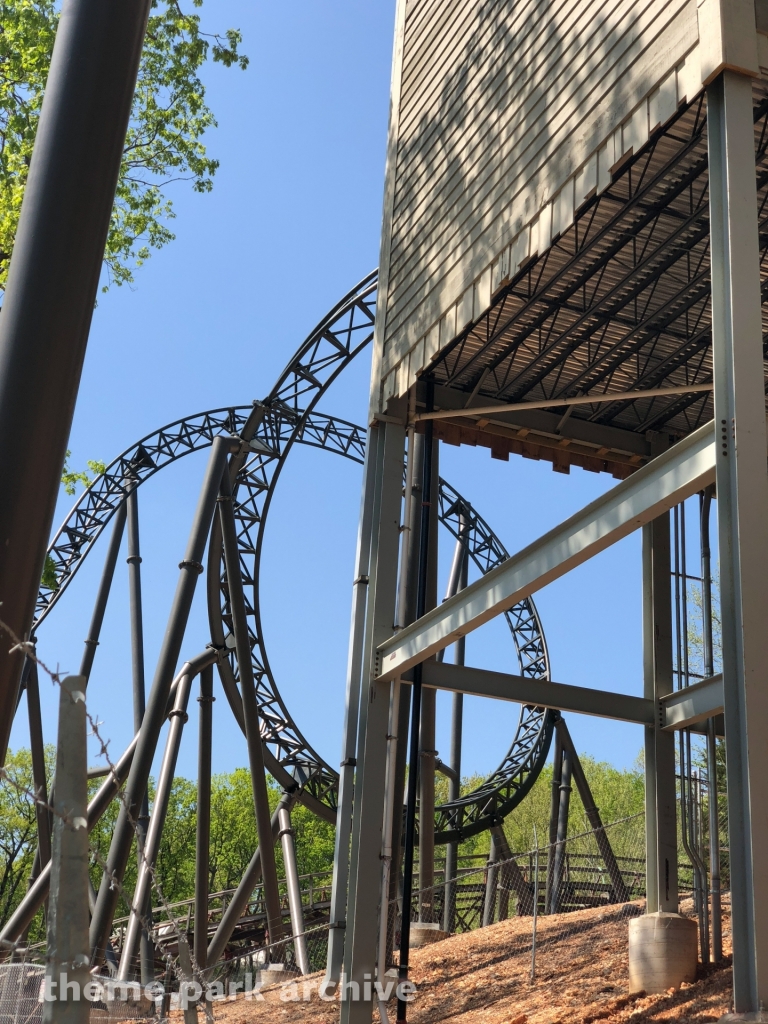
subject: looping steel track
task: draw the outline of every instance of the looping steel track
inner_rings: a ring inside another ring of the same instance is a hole
[[[245,442],[234,463],[237,524],[241,571],[246,594],[254,673],[267,768],[282,786],[299,789],[302,802],[330,822],[335,818],[338,775],[306,741],[283,702],[269,664],[260,616],[259,570],[269,508],[287,456],[295,443],[321,448],[362,463],[365,449],[365,431],[353,424],[313,411],[335,378],[372,339],[377,275],[374,271],[344,297],[304,341],[263,403],[208,411],[176,421],[143,438],[113,461],[76,503],[49,548],[49,565],[58,580],[55,588],[41,586],[38,599],[36,630],[54,607],[127,493],[179,458],[208,447],[217,434],[233,433]],[[476,791],[436,809],[436,842],[445,842],[472,835],[500,822],[525,796],[541,770],[550,746],[555,713],[539,708],[523,707],[513,742],[499,767]],[[466,499],[441,479],[439,497],[439,520],[458,538],[460,519],[467,524],[466,540],[469,556],[483,574],[509,556],[498,538]],[[532,600],[517,604],[506,616],[516,647],[520,673],[535,678],[549,677],[548,657],[542,628]],[[214,527],[208,564],[208,600],[212,642],[225,651],[231,626],[220,536]],[[220,657],[219,667],[223,685],[238,723],[243,724],[234,653]]]

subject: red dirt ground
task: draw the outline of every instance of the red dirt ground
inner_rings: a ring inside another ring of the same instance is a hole
[[[714,1022],[730,1009],[732,999],[730,957],[719,966],[700,967],[698,981],[661,995],[628,995],[627,940],[628,918],[642,912],[641,904],[622,908],[591,909],[570,914],[539,918],[535,983],[530,983],[531,918],[514,918],[474,932],[455,936],[411,953],[412,976],[419,993],[409,1009],[409,1021],[415,1024],[451,1022],[466,1024],[694,1024]],[[222,1024],[281,1024],[288,1021],[303,1024],[339,1024],[339,1003],[321,1001],[315,992],[322,974],[301,981],[314,983],[314,995],[304,1001],[301,985],[293,989],[263,989],[264,1000],[214,1003],[214,1018]],[[730,953],[729,918],[724,919],[724,948]],[[390,1020],[394,1020],[394,999],[388,1005]]]

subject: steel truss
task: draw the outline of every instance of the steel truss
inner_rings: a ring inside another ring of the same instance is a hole
[[[287,789],[299,789],[302,802],[331,822],[335,818],[338,775],[314,750],[297,727],[280,694],[269,663],[260,619],[259,568],[268,511],[282,469],[294,442],[320,448],[363,462],[366,433],[354,424],[311,411],[330,384],[371,339],[376,273],[370,275],[328,314],[297,352],[264,402],[212,410],[179,420],[145,437],[122,453],[78,500],[54,538],[48,553],[57,586],[40,588],[36,630],[57,603],[105,527],[129,495],[153,475],[184,456],[209,447],[216,436],[229,433],[243,439],[243,459],[235,481],[235,517],[252,652],[254,678],[267,769]],[[493,775],[474,793],[436,809],[436,841],[446,842],[477,833],[499,823],[529,790],[547,757],[554,719],[552,711],[524,706],[511,747]],[[463,534],[469,555],[482,573],[488,572],[509,556],[501,541],[467,500],[442,480],[439,493],[440,521],[457,537],[461,519],[467,524]],[[543,632],[533,601],[525,599],[507,613],[522,675],[549,679],[549,663]],[[227,582],[220,550],[209,561],[209,608],[213,643],[227,652],[232,630]],[[219,662],[223,680],[235,717],[243,724],[236,656],[231,652]],[[308,401],[310,408],[301,409],[298,401]]]
[[[533,258],[495,294],[491,309],[441,352],[426,371],[437,383],[485,397],[512,402],[555,399],[587,394],[712,383],[708,168],[706,99],[704,95],[653,134],[647,145],[616,168],[610,186],[599,195],[592,195],[576,213],[573,226],[557,238],[546,252]],[[641,433],[662,428],[681,437],[713,417],[713,395],[702,393],[580,406],[572,417]],[[765,82],[754,82],[754,114],[763,301],[768,297],[768,97]],[[768,315],[763,307],[764,351],[768,351]]]
[[[351,423],[322,414],[304,415],[281,405],[273,408],[263,421],[256,439],[270,438],[269,452],[259,450],[239,473],[235,510],[242,573],[252,646],[254,678],[268,769],[285,788],[300,787],[302,802],[330,822],[335,818],[338,775],[312,748],[295,723],[280,694],[269,661],[261,625],[259,590],[259,567],[268,512],[282,467],[293,443],[321,448],[361,464],[364,458],[365,431]],[[550,711],[524,706],[512,745],[494,774],[474,793],[436,809],[436,842],[447,842],[481,832],[502,820],[529,790],[547,757],[554,720]],[[251,406],[214,410],[178,421],[147,437],[114,460],[102,478],[126,479],[112,468],[136,464],[135,452],[163,452],[167,458],[159,465],[144,464],[145,476],[133,476],[130,491],[168,464],[208,446],[223,424],[236,434],[251,413]],[[444,480],[440,480],[439,519],[457,538],[461,516],[468,525],[465,535],[469,555],[483,575],[509,557],[503,544],[473,506]],[[50,550],[58,565],[67,557],[68,583],[119,506],[116,499],[95,504],[86,490],[59,531]],[[549,662],[543,631],[534,603],[526,599],[506,613],[522,674],[534,678],[549,679]],[[215,577],[221,585],[220,613],[212,616],[217,645],[225,649],[232,632],[225,573],[219,561]],[[71,544],[72,522],[82,522],[86,508],[94,539],[76,549]],[[232,651],[227,662],[232,679],[239,685],[236,657]],[[57,591],[43,590],[41,597],[52,594],[45,615],[65,589],[64,584]],[[232,709],[240,722],[243,715],[235,699]],[[116,498],[127,493],[124,486],[117,488]]]

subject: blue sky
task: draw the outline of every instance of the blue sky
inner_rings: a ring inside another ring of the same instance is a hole
[[[137,273],[135,288],[114,289],[100,298],[94,319],[70,444],[75,469],[90,459],[109,461],[138,438],[167,422],[201,410],[263,397],[299,342],[339,297],[377,264],[394,10],[393,1],[269,4],[256,0],[208,0],[203,15],[209,29],[240,27],[251,66],[246,72],[211,65],[205,72],[209,101],[220,123],[205,142],[221,163],[212,194],[203,197],[173,185],[177,239]],[[279,686],[302,731],[332,765],[339,761],[351,585],[361,468],[322,452],[297,450],[291,456],[271,511],[263,573],[264,627]],[[637,693],[642,691],[640,545],[636,534],[536,596],[550,649],[554,680]],[[473,502],[513,552],[612,485],[611,479],[575,469],[570,476],[554,474],[548,464],[513,458],[507,463],[493,461],[483,449],[443,447],[441,473]],[[146,623],[146,674],[150,682],[206,457],[193,456],[154,478],[140,490]],[[89,701],[118,752],[130,738],[132,726],[126,570],[122,556],[91,680]],[[39,635],[42,658],[76,672],[105,545],[101,543]],[[513,734],[516,707],[470,699],[465,714],[464,772],[488,773],[500,761]],[[568,716],[579,749],[620,766],[632,766],[643,742],[638,727]],[[370,366],[367,352],[334,386],[321,408],[348,419],[364,423]],[[467,641],[467,662],[514,671],[514,652],[502,622],[487,625]],[[215,705],[214,771],[228,771],[247,762],[244,745],[222,698]],[[206,619],[201,586],[181,655],[193,655],[206,644]],[[178,772],[194,777],[197,704],[193,700]],[[447,758],[448,700],[439,699],[438,747]],[[43,685],[46,739],[55,739],[55,700]],[[441,555],[443,588],[452,546],[445,536]],[[27,743],[26,730],[17,722],[11,744]],[[57,526],[73,500],[61,498]]]

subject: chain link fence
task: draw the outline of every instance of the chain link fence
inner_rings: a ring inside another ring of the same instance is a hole
[[[606,825],[602,830],[586,830],[562,841],[490,861],[485,858],[461,858],[456,878],[446,880],[440,864],[436,867],[434,885],[414,892],[410,910],[412,945],[428,945],[452,935],[462,935],[505,922],[504,957],[519,960],[523,969],[540,981],[565,969],[568,962],[594,955],[596,950],[620,950],[625,958],[627,921],[645,911],[645,822],[643,813]],[[216,1016],[216,999],[231,999],[255,989],[309,985],[316,994],[321,984],[326,965],[329,923],[309,921],[300,932],[269,944],[261,932],[229,946],[224,958],[211,968],[195,972],[198,979],[208,985],[214,1001],[207,1009]],[[0,1024],[38,1024],[42,1019],[42,979],[41,950],[17,951],[23,961],[0,964]],[[168,969],[162,981],[165,997],[156,999],[113,991],[110,998],[91,1002],[91,1020],[111,1021],[167,1016],[168,1011],[180,1006],[179,991],[183,983],[171,945],[167,945]],[[402,899],[387,904],[386,969],[397,968],[402,916]],[[681,851],[679,866],[681,912],[695,915],[694,871]],[[727,819],[721,804],[723,888],[728,884]],[[176,920],[176,934],[189,934],[190,917],[184,921],[183,906],[165,907]],[[248,905],[249,916],[259,917],[259,892]],[[319,908],[328,898],[322,884],[312,902]],[[172,927],[174,921],[155,922],[156,929]],[[107,992],[114,979],[103,978]],[[606,858],[606,841],[613,857]],[[607,968],[613,963],[605,952]],[[119,938],[119,922],[113,938]]]

